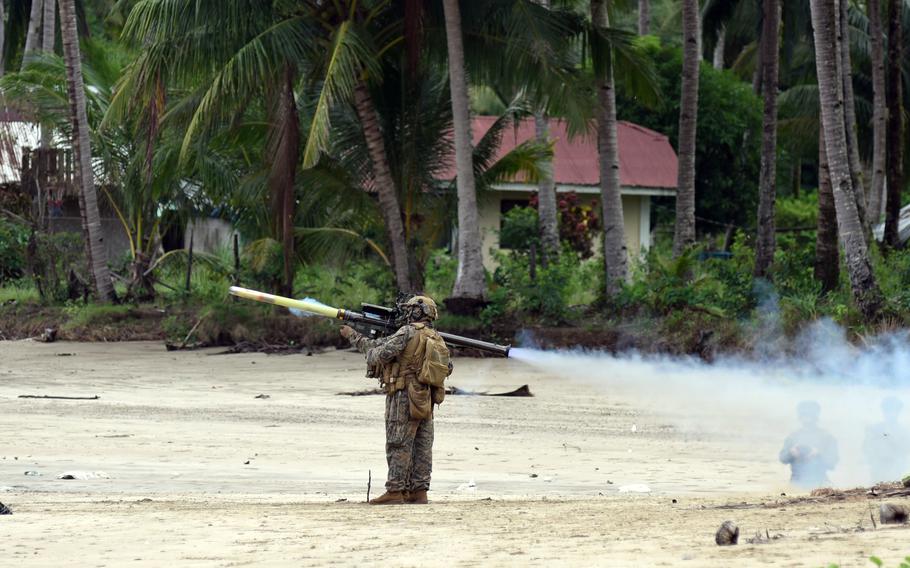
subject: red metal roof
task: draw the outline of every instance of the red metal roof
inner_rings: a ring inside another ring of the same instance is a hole
[[[617,129],[620,165],[620,180],[623,187],[675,189],[677,182],[678,160],[675,152],[665,135],[629,122],[619,121]],[[599,185],[599,172],[596,134],[591,133],[569,138],[566,122],[553,118],[549,122],[550,138],[554,140],[554,179],[557,184],[570,185]],[[533,117],[521,121],[517,128],[510,126],[504,131],[501,143],[496,154],[497,159],[508,153],[516,146],[536,136]],[[475,116],[473,120],[473,140],[475,145],[498,118],[493,116]],[[441,179],[451,179],[455,177],[454,159],[452,165],[442,172]]]

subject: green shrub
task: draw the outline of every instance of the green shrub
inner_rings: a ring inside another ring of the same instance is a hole
[[[424,292],[434,299],[437,303],[441,303],[444,298],[448,297],[453,288],[457,272],[457,259],[453,257],[444,249],[440,249],[432,252],[425,268],[425,279]]]
[[[26,226],[0,218],[0,284],[21,278],[24,274],[26,267],[26,246],[28,241],[29,231]]]

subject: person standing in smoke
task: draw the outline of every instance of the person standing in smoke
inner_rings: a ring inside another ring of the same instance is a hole
[[[883,421],[867,428],[863,446],[865,458],[874,482],[899,480],[910,472],[910,433],[900,424],[899,419],[903,405],[901,401],[895,397],[890,396],[883,399],[881,406]]]
[[[786,439],[779,456],[780,461],[791,466],[791,483],[799,487],[808,489],[820,487],[829,484],[827,472],[833,470],[838,461],[838,450],[835,438],[817,425],[820,414],[820,405],[814,401],[803,401],[797,405],[797,413],[802,427],[789,435]]]

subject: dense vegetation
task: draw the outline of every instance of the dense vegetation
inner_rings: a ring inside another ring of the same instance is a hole
[[[25,182],[0,186],[0,310],[7,323],[0,331],[12,336],[56,320],[90,338],[92,322],[108,322],[155,305],[168,313],[154,322],[158,334],[179,340],[200,319],[199,337],[212,342],[325,337],[319,325],[281,320],[288,337],[259,322],[269,309],[230,302],[225,289],[234,284],[344,305],[393,302],[399,290],[420,291],[450,302],[442,325],[508,337],[523,328],[560,327],[632,338],[609,345],[702,352],[708,343],[719,348],[747,347],[771,311],[780,330],[792,335],[814,319],[830,317],[859,335],[910,324],[910,258],[897,234],[907,135],[899,119],[888,133],[898,145],[881,143],[888,112],[901,114],[908,93],[892,87],[909,65],[886,64],[908,51],[887,42],[910,18],[906,1],[817,3],[746,0],[651,0],[651,20],[639,22],[635,2],[499,0],[290,2],[285,0],[59,0],[59,17],[48,22],[53,0],[6,3],[1,89],[12,109],[41,126],[41,148],[73,148],[84,232],[51,232],[46,194]],[[679,197],[654,199],[651,250],[625,252],[619,192],[615,143],[616,120],[628,120],[665,134],[680,154]],[[565,118],[574,132],[601,137],[601,205],[552,189],[552,144],[545,133],[500,157],[497,148],[518,120]],[[482,266],[476,205],[495,184],[517,179],[541,183],[531,207],[513,209],[503,218],[495,271]],[[212,254],[166,242],[192,219],[227,220],[240,237]],[[104,259],[90,220],[101,212],[118,219],[130,245],[128,255]],[[476,144],[464,137],[466,108],[500,118]],[[695,77],[686,74],[693,53],[683,48],[696,20],[702,57]],[[844,25],[851,41],[825,40],[831,25]],[[838,92],[853,112],[832,114]],[[683,111],[695,89],[698,116]],[[91,164],[94,176],[80,176],[80,164]],[[454,163],[455,178],[443,179]]]

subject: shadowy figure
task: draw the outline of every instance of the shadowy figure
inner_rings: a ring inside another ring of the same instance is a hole
[[[814,401],[803,401],[797,405],[797,415],[803,426],[788,436],[779,455],[780,462],[791,466],[791,483],[802,488],[809,489],[824,486],[830,483],[827,476],[827,472],[834,469],[838,461],[837,443],[834,437],[817,425],[820,413],[820,405]]]
[[[890,396],[882,400],[881,406],[883,421],[867,428],[863,445],[865,458],[874,482],[899,480],[910,473],[910,433],[898,422],[904,404],[896,397]]]

